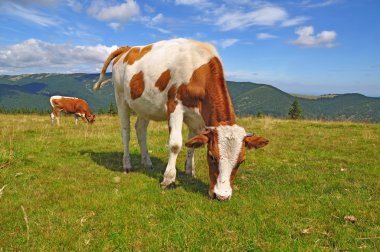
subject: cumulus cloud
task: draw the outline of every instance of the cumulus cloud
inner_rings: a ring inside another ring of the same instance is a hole
[[[277,36],[267,33],[258,33],[257,35],[257,39],[260,40],[264,40],[277,38]]]
[[[244,29],[251,26],[270,26],[275,24],[281,21],[286,20],[287,16],[287,12],[283,8],[275,6],[271,6],[269,7],[264,7],[257,10],[246,12],[238,11],[228,12],[220,16],[216,21],[216,25],[220,27],[222,31],[227,31],[235,29]]]
[[[315,35],[314,34],[314,28],[312,26],[308,26],[304,27],[301,27],[294,32],[300,36],[295,40],[290,42],[293,44],[298,45],[299,45],[303,47],[323,47],[330,48],[335,46],[334,42],[337,36],[336,32],[334,31],[323,31]]]
[[[93,0],[89,8],[88,12],[91,16],[101,21],[110,21],[115,22],[124,23],[131,19],[131,18],[139,16],[140,12],[140,9],[136,1],[132,0],[127,0],[123,3],[118,5],[110,5],[106,1],[100,0]]]
[[[117,46],[113,46],[109,47],[104,45],[87,46],[83,46],[68,44],[58,44],[50,43],[35,39],[29,39],[20,43],[8,46],[0,46],[0,67],[9,74],[45,72],[70,72],[74,71],[93,72],[100,67],[111,52],[117,49]]]

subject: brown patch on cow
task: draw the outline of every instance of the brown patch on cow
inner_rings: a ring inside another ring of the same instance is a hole
[[[120,58],[121,55],[130,49],[130,47],[126,46],[122,47],[121,47],[111,53],[108,57],[104,63],[101,73],[104,74],[105,74],[109,64],[113,59],[117,57]],[[114,64],[116,63],[115,61]]]
[[[216,185],[219,174],[219,172],[218,163],[220,159],[220,155],[218,145],[218,135],[216,130],[212,130],[207,134],[209,139],[208,146],[207,156],[207,160],[209,165],[209,177],[210,179],[209,194],[213,194],[215,185]]]
[[[182,101],[183,105],[189,107],[198,107],[203,118],[207,126],[215,126],[223,124],[226,125],[231,125],[235,124],[235,113],[228,92],[224,77],[222,65],[218,57],[213,57],[209,62],[201,66],[194,71],[190,79],[189,83],[181,85],[178,89],[177,98]]]
[[[168,91],[167,97],[168,96],[167,104],[167,108],[168,118],[170,114],[173,113],[178,103],[178,101],[176,99],[177,88],[176,85],[173,85]]]
[[[133,76],[130,81],[130,92],[132,100],[134,100],[138,98],[142,95],[143,92],[145,87],[144,80],[144,76],[143,71],[140,71],[140,72],[134,75]]]
[[[172,152],[176,154],[179,152],[180,148],[180,146],[176,144],[170,147],[172,148],[170,148],[171,152]]]
[[[169,69],[165,71],[164,71],[158,79],[155,84],[155,88],[156,86],[160,91],[160,92],[164,91],[168,84],[171,78],[171,74]]]
[[[120,48],[122,49],[119,55],[114,59],[113,64],[114,65],[118,62],[121,57],[130,50],[130,47],[124,47]]]
[[[146,54],[150,51],[151,51],[153,45],[149,45],[141,48],[139,47],[134,47],[130,49],[123,62],[129,64],[127,65],[131,65],[135,62],[139,60]]]

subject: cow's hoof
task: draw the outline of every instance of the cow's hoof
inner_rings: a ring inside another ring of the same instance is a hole
[[[160,184],[160,185],[162,189],[166,189],[171,190],[176,188],[176,186],[175,182],[174,182],[167,184],[163,182],[161,183]]]

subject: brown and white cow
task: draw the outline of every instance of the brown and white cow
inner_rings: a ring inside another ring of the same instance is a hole
[[[186,166],[186,174],[195,175],[194,158],[194,149],[208,144],[207,154],[210,180],[209,195],[222,200],[230,199],[232,192],[231,185],[234,179],[238,168],[245,158],[245,149],[256,149],[264,146],[269,142],[265,138],[246,133],[244,129],[237,125],[234,110],[227,89],[221,61],[215,48],[209,44],[187,39],[174,39],[159,42],[145,46],[122,47],[111,53],[105,62],[98,81],[94,86],[95,91],[100,88],[111,80],[104,80],[104,76],[109,64],[113,59],[112,78],[121,126],[121,132],[124,144],[123,168],[128,172],[132,168],[129,153],[130,127],[130,116],[131,110],[135,111],[138,117],[135,125],[141,152],[141,161],[144,166],[151,167],[152,163],[148,153],[146,141],[149,120],[167,120],[169,127],[169,158],[161,188],[167,188],[173,186],[176,178],[176,160],[182,145],[182,127],[183,121],[188,126],[190,139],[186,144],[188,151]]]
[[[82,118],[84,122],[88,122],[92,124],[95,120],[95,115],[91,113],[91,111],[86,101],[82,99],[71,97],[57,96],[53,96],[50,98],[50,102],[53,108],[53,112],[51,114],[51,123],[53,123],[55,117],[57,121],[58,126],[59,124],[59,120],[60,112],[62,112],[75,115],[75,123],[77,124],[78,120],[78,116]]]

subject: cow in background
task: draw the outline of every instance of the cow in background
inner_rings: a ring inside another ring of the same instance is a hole
[[[86,101],[82,99],[71,97],[57,96],[53,96],[50,98],[50,102],[53,108],[53,112],[51,114],[51,121],[52,125],[55,117],[59,126],[59,120],[60,112],[63,112],[69,114],[74,114],[75,116],[75,122],[77,125],[78,121],[78,117],[81,117],[84,122],[92,124],[95,120],[95,115],[91,113],[91,111]]]

